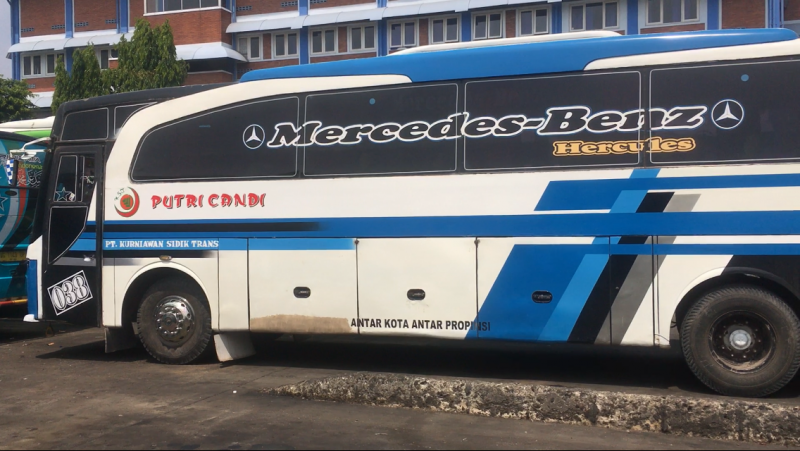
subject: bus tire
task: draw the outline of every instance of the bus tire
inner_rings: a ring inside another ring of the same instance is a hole
[[[137,317],[138,335],[145,348],[151,356],[162,363],[179,365],[193,362],[212,349],[210,345],[212,338],[211,318],[206,297],[196,285],[188,281],[176,278],[159,280],[148,289],[139,308]]]
[[[682,349],[689,368],[706,386],[723,395],[747,397],[763,397],[775,393],[791,381],[800,367],[800,321],[794,311],[781,299],[772,292],[754,286],[735,285],[718,289],[707,294],[691,307],[681,325],[680,335]]]

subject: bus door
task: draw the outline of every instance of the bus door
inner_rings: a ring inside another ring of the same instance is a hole
[[[42,319],[64,321],[78,325],[97,326],[100,322],[99,262],[101,261],[95,233],[96,210],[91,207],[93,198],[100,189],[97,183],[101,180],[102,160],[102,146],[87,146],[56,147],[48,188],[46,210],[44,217],[42,268]]]

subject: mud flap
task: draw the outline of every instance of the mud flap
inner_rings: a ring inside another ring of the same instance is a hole
[[[217,356],[220,362],[226,362],[249,357],[256,354],[249,332],[230,332],[215,335],[214,338]]]

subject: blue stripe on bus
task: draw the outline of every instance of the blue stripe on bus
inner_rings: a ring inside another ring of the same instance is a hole
[[[36,319],[41,319],[41,315],[39,313],[38,290],[38,260],[29,260],[26,273],[26,288],[27,300],[28,314],[32,315]]]
[[[314,238],[310,239],[298,238],[293,239],[258,239],[250,240],[249,249],[260,251],[268,250],[272,251],[303,250],[355,250],[356,247],[354,239],[326,239]]]
[[[97,247],[96,240],[94,239],[83,239],[83,236],[75,242],[70,249],[70,251],[96,251]]]
[[[608,255],[589,254],[584,257],[547,323],[538,337],[537,341],[563,342],[567,341],[588,299],[609,259]]]
[[[743,235],[787,235],[800,234],[800,211],[761,211],[757,212],[694,212],[534,215],[464,216],[377,218],[333,218],[281,220],[163,221],[124,222],[129,226],[137,225],[214,224],[224,223],[257,224],[303,223],[315,226],[315,230],[299,231],[238,231],[232,232],[210,231],[186,232],[106,232],[103,237],[111,239],[129,239],[162,237],[183,238],[253,238],[264,237],[287,238],[344,238],[445,237],[618,236],[638,235],[642,236]]]
[[[219,239],[219,250],[224,251],[248,251],[248,239]]]
[[[755,188],[800,186],[800,174],[767,174],[763,175],[704,176],[696,177],[636,177],[616,179],[582,180],[550,181],[536,208],[536,211],[582,210],[594,210],[611,209],[623,191],[635,191],[705,189],[740,188]]]
[[[240,82],[273,79],[367,75],[405,75],[414,82],[419,82],[581,71],[590,63],[600,59],[687,50],[788,41],[798,38],[792,30],[778,29],[760,30],[728,30],[619,36],[601,38],[559,41],[460,49],[435,52],[399,55],[383,58],[372,58],[255,70],[244,74]]]

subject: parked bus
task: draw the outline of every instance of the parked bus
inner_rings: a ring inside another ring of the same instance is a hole
[[[0,132],[0,163],[4,169],[0,182],[0,259],[0,318],[22,318],[26,312],[26,289],[25,276],[27,267],[26,258],[26,251],[29,243],[44,162],[46,158],[43,145],[33,144],[34,138],[19,134]],[[15,158],[10,154],[24,146],[29,150],[29,156],[24,159]]]
[[[36,138],[40,138],[49,137],[50,135],[54,120],[54,116],[50,116],[50,117],[39,119],[15,121],[12,122],[0,123],[0,132],[15,133]]]
[[[728,395],[766,396],[787,385],[800,367],[800,92],[800,39],[790,30],[729,30],[625,37],[603,32],[424,47],[386,57],[249,71],[239,83],[161,103],[132,114],[120,131],[111,99],[60,110],[55,123],[54,156],[39,237],[29,249],[30,273],[37,275],[29,306],[37,318],[105,326],[109,351],[130,345],[135,334],[154,359],[164,363],[187,364],[213,348],[223,361],[253,353],[248,333],[397,335],[440,338],[667,347],[676,329],[689,367],[708,387]]]

